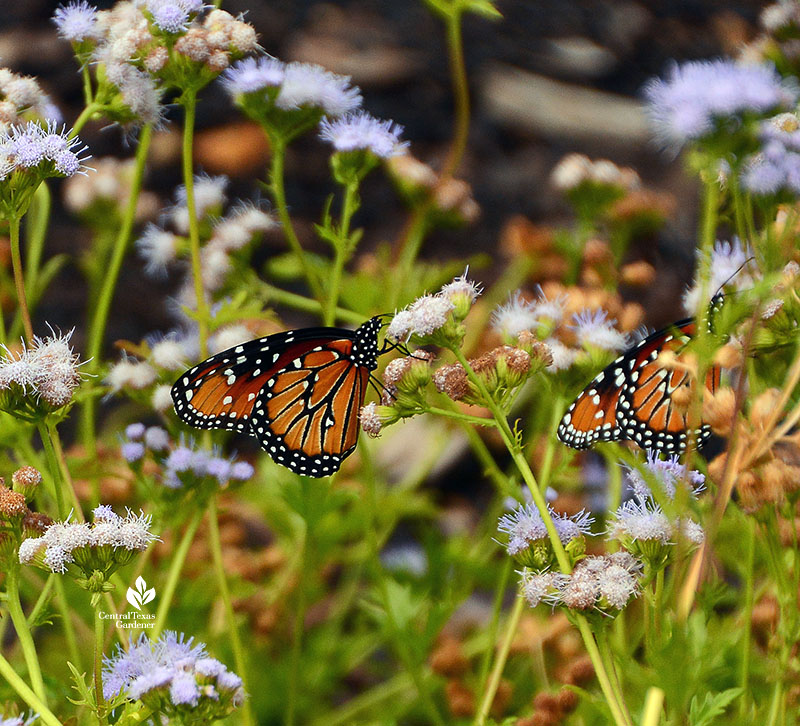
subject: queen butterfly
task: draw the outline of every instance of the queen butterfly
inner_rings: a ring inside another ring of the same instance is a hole
[[[695,318],[688,318],[649,335],[606,367],[591,381],[570,406],[561,420],[557,432],[560,441],[574,449],[585,449],[600,441],[631,440],[643,448],[674,454],[685,451],[689,438],[686,408],[675,404],[673,394],[678,388],[691,386],[690,372],[678,368],[668,369],[658,364],[658,356],[663,351],[679,352],[696,333]],[[713,364],[706,373],[705,388],[713,393],[720,384],[720,367]],[[711,433],[709,425],[702,424],[693,432],[696,448],[704,446]],[[710,314],[721,305],[722,297],[721,292],[712,299]]]
[[[358,433],[358,414],[363,403],[370,374],[376,367],[379,352],[377,336],[383,322],[380,316],[370,319],[354,331],[342,328],[324,327],[293,330],[253,340],[216,354],[185,372],[172,387],[171,393],[176,413],[186,424],[203,429],[224,428],[253,435],[276,462],[299,474],[314,477],[331,476],[355,449]]]

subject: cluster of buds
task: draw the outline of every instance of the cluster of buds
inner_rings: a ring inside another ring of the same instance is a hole
[[[552,605],[561,605],[570,610],[585,611],[600,611],[608,615],[616,614],[626,606],[630,599],[639,593],[642,564],[628,552],[621,551],[601,556],[588,556],[580,560],[569,575],[547,571],[534,572],[526,568],[520,572],[521,593],[530,606],[534,607],[542,602]]]
[[[73,521],[56,522],[47,527],[42,535],[23,540],[19,548],[19,563],[27,565],[34,565],[51,572],[71,575],[79,585],[95,595],[114,588],[107,580],[118,568],[130,563],[136,554],[145,550],[157,537],[150,531],[151,517],[142,513],[136,515],[128,509],[126,517],[120,517],[109,506],[101,505],[94,510],[92,523]]]
[[[747,412],[737,412],[735,394],[730,388],[722,388],[704,400],[702,416],[716,434],[729,435],[733,425],[738,426],[739,454],[734,461],[730,461],[730,451],[725,451],[709,463],[708,471],[713,480],[719,483],[733,475],[738,497],[738,502],[744,511],[751,513],[767,508],[796,503],[800,490],[800,434],[792,432],[777,437],[777,432],[783,421],[784,413],[780,406],[782,395],[778,389],[767,389],[753,399]],[[732,472],[727,471],[729,466],[736,467]]]
[[[5,567],[14,566],[20,542],[26,537],[40,535],[52,521],[48,516],[30,510],[27,505],[32,499],[42,480],[42,474],[32,466],[23,466],[12,474],[12,488],[6,487],[4,479],[0,476],[0,562]]]
[[[193,644],[193,639],[168,630],[156,641],[152,641],[144,634],[127,649],[119,648],[113,657],[104,659],[103,690],[107,700],[122,695],[133,701],[140,701],[166,721],[190,724],[209,724],[226,717],[244,702],[245,695],[242,679],[218,660],[209,656],[203,643]]]
[[[557,283],[547,283],[539,288],[536,296],[529,300],[519,291],[510,294],[508,301],[493,311],[491,321],[493,329],[505,342],[524,346],[532,344],[526,341],[538,340],[546,344],[550,359],[547,364],[549,370],[556,371],[569,368],[575,364],[585,363],[593,369],[607,359],[609,352],[619,352],[626,347],[630,339],[630,334],[641,322],[644,312],[638,304],[630,303],[623,304],[618,295],[603,289],[590,289],[575,287],[565,287]],[[525,339],[519,337],[524,332]]]
[[[464,180],[450,177],[442,178],[429,166],[420,161],[409,153],[402,153],[389,158],[386,166],[387,170],[399,193],[412,205],[416,206],[426,200],[430,201],[437,223],[451,225],[469,224],[477,220],[480,215],[480,207],[473,197],[470,185]]]
[[[78,61],[95,69],[98,90],[94,100],[114,120],[122,124],[155,123],[161,118],[161,94],[165,88],[200,89],[229,67],[230,63],[257,48],[256,32],[252,26],[219,9],[210,10],[199,0],[148,0],[144,2],[118,1],[111,10],[99,11],[83,0],[59,8],[53,18],[62,37],[71,42]]]
[[[31,420],[36,420],[71,403],[73,394],[81,380],[79,359],[69,344],[71,332],[64,335],[41,338],[35,337],[32,345],[28,347],[23,344],[20,351],[13,353],[6,348],[6,354],[0,361],[0,408],[16,416]]]
[[[782,1],[768,5],[762,9],[759,19],[761,31],[757,36],[741,48],[741,61],[755,63],[768,61],[775,65],[782,75],[797,76],[800,72],[800,8],[794,0]]]
[[[544,520],[532,503],[520,506],[509,514],[504,515],[499,519],[498,530],[501,534],[506,551],[520,565],[538,570],[544,570],[556,563],[556,556]],[[549,515],[552,520],[561,543],[572,562],[577,562],[585,553],[585,535],[589,533],[593,518],[587,513],[582,511],[572,516],[557,513],[548,507]]]
[[[537,341],[528,331],[524,331],[517,336],[517,346],[505,345],[499,346],[476,358],[469,361],[469,365],[492,398],[502,404],[508,401],[512,395],[529,377],[542,370],[553,363],[552,354],[547,344]],[[453,400],[473,405],[484,405],[483,397],[460,363],[455,363],[438,368],[432,378],[439,393],[443,393]]]
[[[0,68],[0,133],[7,132],[14,126],[24,125],[28,121],[57,122],[61,120],[61,114],[50,99],[42,90],[35,78],[17,74],[6,68]]]

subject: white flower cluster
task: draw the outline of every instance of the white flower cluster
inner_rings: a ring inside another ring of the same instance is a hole
[[[72,331],[64,335],[47,337],[43,339],[36,337],[31,347],[23,346],[22,351],[15,354],[5,348],[6,354],[0,360],[0,390],[16,390],[24,396],[34,396],[54,409],[63,407],[71,401],[73,392],[80,382],[79,360],[69,343]]]
[[[47,122],[55,123],[61,121],[61,113],[46,94],[42,90],[35,78],[17,74],[6,68],[0,68],[0,132],[8,132],[12,126],[24,124],[25,120],[33,120],[29,117],[34,116]]]
[[[23,564],[31,564],[44,549],[42,563],[54,573],[63,573],[67,571],[67,566],[80,558],[82,562],[86,559],[80,556],[80,550],[86,551],[94,548],[109,547],[130,552],[145,550],[149,544],[158,538],[150,532],[151,516],[141,513],[136,515],[128,509],[126,517],[120,517],[108,506],[102,505],[93,510],[93,523],[64,521],[51,524],[41,537],[24,539],[19,548],[19,561]]]

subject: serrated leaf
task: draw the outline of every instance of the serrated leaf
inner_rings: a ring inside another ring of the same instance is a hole
[[[80,673],[76,667],[68,660],[67,664],[73,676],[73,687],[81,697],[81,700],[68,699],[73,703],[77,705],[85,705],[94,709],[96,705],[93,693],[85,681],[86,673]]]
[[[723,714],[728,705],[742,693],[743,689],[738,687],[725,690],[716,694],[706,693],[703,701],[699,703],[697,695],[693,697],[690,705],[689,722],[691,726],[709,726],[715,719]]]

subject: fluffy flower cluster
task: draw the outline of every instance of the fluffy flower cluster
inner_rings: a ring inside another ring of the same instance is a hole
[[[390,120],[382,121],[363,111],[358,111],[335,120],[324,119],[320,125],[320,138],[330,143],[337,152],[368,151],[380,158],[388,158],[404,152],[408,144],[399,140],[403,128]]]
[[[579,344],[588,349],[596,348],[602,350],[616,352],[623,350],[628,344],[629,337],[615,328],[616,319],[609,319],[607,311],[601,310],[590,310],[586,309],[572,315],[574,323],[569,326],[574,332]]]
[[[526,569],[520,572],[521,594],[532,607],[544,602],[554,605],[562,605],[570,609],[583,611],[597,609],[605,612],[621,610],[639,591],[639,578],[642,567],[641,562],[627,552],[621,551],[609,555],[585,557],[578,562],[570,575],[550,572],[532,572]]]
[[[85,173],[86,168],[84,164],[88,157],[82,155],[86,148],[77,136],[70,138],[69,133],[64,127],[59,128],[53,121],[44,127],[34,121],[26,124],[11,126],[0,134],[0,181],[5,180],[15,172],[36,176],[36,184],[43,179],[56,176],[69,177],[79,173]],[[0,198],[6,196],[0,191]]]
[[[765,64],[738,64],[726,59],[710,61],[695,61],[673,66],[665,80],[655,79],[644,89],[651,119],[657,133],[666,143],[678,147],[711,134],[718,128],[718,124],[728,119],[739,119],[748,114],[764,114],[788,109],[797,101],[798,90],[778,74],[773,66]]]
[[[45,530],[43,536],[25,539],[19,547],[19,561],[23,564],[36,564],[57,573],[66,573],[73,562],[88,579],[96,570],[108,575],[120,566],[127,564],[135,553],[146,550],[149,544],[157,538],[150,530],[151,517],[142,513],[137,515],[129,510],[125,517],[120,517],[108,506],[102,505],[93,510],[93,523],[67,521],[54,523]]]
[[[783,113],[762,122],[760,128],[762,150],[747,161],[742,172],[741,179],[744,188],[757,195],[772,195],[784,190],[796,196],[800,193],[800,120],[795,113]]]
[[[39,718],[39,714],[32,713],[27,717],[21,715],[5,717],[7,716],[0,717],[0,726],[30,726]]]
[[[27,121],[38,119],[50,123],[56,123],[61,121],[61,113],[46,94],[42,90],[35,78],[17,74],[6,68],[0,68],[0,133],[7,132],[14,126],[22,125]]]
[[[423,339],[428,337],[440,330],[450,321],[454,319],[463,320],[474,302],[480,294],[480,287],[467,278],[467,272],[445,285],[434,295],[424,295],[402,310],[396,312],[386,331],[386,336],[398,341],[407,340],[413,335]]]
[[[748,248],[744,247],[739,239],[735,237],[731,242],[721,241],[716,242],[712,251],[709,265],[711,274],[706,291],[707,296],[713,296],[725,286],[734,290],[741,290],[751,288],[754,283],[754,278],[760,275],[756,269],[752,254]],[[685,292],[683,298],[683,307],[688,315],[695,315],[700,305],[708,301],[700,301],[702,287],[699,278]]]
[[[502,533],[507,553],[524,565],[542,569],[551,563],[553,556],[545,524],[539,512],[533,504],[523,504],[510,513],[502,516],[498,522],[498,531]],[[590,532],[590,527],[594,520],[589,513],[582,511],[573,516],[558,513],[547,507],[560,540],[570,554],[579,555],[583,552],[584,536]]]
[[[227,716],[246,699],[241,678],[227,669],[223,663],[209,656],[203,643],[193,644],[193,639],[167,630],[157,641],[152,641],[144,634],[126,650],[119,648],[113,657],[104,659],[103,688],[105,697],[109,699],[122,693],[132,700],[140,700],[155,711],[180,722],[189,722],[202,712],[204,723],[210,723]]]
[[[110,10],[100,11],[82,0],[58,8],[53,18],[60,36],[72,42],[81,63],[91,59],[98,69],[98,102],[104,103],[106,112],[119,123],[157,123],[161,117],[161,95],[166,86],[179,86],[188,80],[206,82],[228,68],[231,62],[257,48],[257,38],[253,27],[222,10],[213,9],[206,14],[206,5],[200,0],[144,0],[140,2],[121,0]]]
[[[23,345],[21,352],[13,353],[5,347],[6,354],[0,361],[0,392],[7,391],[1,406],[10,411],[44,407],[49,410],[61,408],[70,402],[74,391],[80,383],[79,359],[69,343],[72,332],[63,335],[40,338],[36,337],[30,349]]]
[[[360,90],[351,84],[350,78],[332,73],[317,65],[297,62],[286,64],[269,56],[256,59],[249,58],[238,62],[224,73],[223,82],[230,95],[235,98],[250,94],[266,95],[276,108],[283,111],[291,111],[303,108],[319,110],[328,116],[339,117],[359,108],[362,102]],[[245,105],[248,99],[240,99]]]
[[[536,331],[541,325],[550,326],[556,325],[561,321],[564,314],[565,296],[560,296],[550,300],[539,285],[537,292],[537,297],[530,301],[525,299],[519,289],[510,295],[508,301],[494,310],[491,316],[491,325],[497,333],[506,338],[513,338],[523,331]]]
[[[582,154],[568,154],[553,169],[550,179],[551,183],[556,189],[567,192],[571,191],[587,183],[617,187],[622,190],[633,190],[640,187],[641,181],[635,170],[627,167],[620,168],[611,161],[603,159],[594,161]]]
[[[684,464],[680,463],[678,454],[664,459],[659,458],[658,452],[648,450],[646,456],[644,467],[656,481],[662,493],[672,500],[675,495],[676,487],[688,482],[690,494],[696,496],[704,490],[705,476],[698,470],[688,470]],[[632,467],[626,467],[628,484],[631,488],[635,496],[641,500],[653,499],[653,492],[640,471]]]

